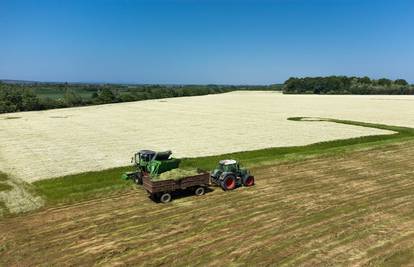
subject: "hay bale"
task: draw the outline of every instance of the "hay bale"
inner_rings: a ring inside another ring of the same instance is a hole
[[[198,173],[197,169],[186,169],[178,168],[163,173],[155,177],[152,177],[152,180],[157,180],[155,181],[162,180],[167,180],[171,179],[178,180],[185,177],[197,175]]]

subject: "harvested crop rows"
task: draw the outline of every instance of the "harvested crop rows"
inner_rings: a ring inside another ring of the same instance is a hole
[[[51,208],[29,214],[0,221],[0,265],[60,265],[64,263],[70,265],[116,264],[177,265],[227,265],[231,263],[242,263],[248,265],[300,265],[304,266],[327,265],[365,265],[372,264],[403,265],[414,261],[414,160],[414,141],[405,142],[374,149],[349,153],[332,157],[323,156],[294,163],[286,163],[253,170],[257,178],[257,186],[226,192],[217,189],[201,197],[190,196],[177,199],[172,203],[167,205],[152,203],[140,187],[126,194],[110,196],[70,205]]]
[[[225,94],[134,102],[77,108],[0,115],[0,170],[13,176],[30,182],[43,179],[88,171],[93,171],[128,165],[131,155],[138,149],[173,150],[177,157],[194,157],[260,149],[271,147],[298,146],[323,141],[361,136],[391,133],[389,131],[325,122],[302,122],[288,121],[287,118],[296,116],[323,117],[414,127],[414,98],[410,96],[328,96],[306,95],[284,95],[274,92],[233,92]]]

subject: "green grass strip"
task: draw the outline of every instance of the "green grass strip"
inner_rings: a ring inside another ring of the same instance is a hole
[[[89,172],[74,175],[70,175],[51,179],[44,180],[32,183],[39,194],[45,197],[47,204],[70,203],[85,199],[92,198],[90,197],[104,196],[106,193],[123,190],[133,188],[131,182],[120,179],[120,176],[123,172],[131,170],[130,166],[110,169],[101,171]]]
[[[7,175],[8,174],[6,174],[2,172],[0,172],[0,192],[4,191],[8,191],[12,189],[13,187],[10,185],[5,182],[9,179]]]
[[[0,201],[0,218],[8,216],[10,213],[7,207],[3,201]],[[0,253],[1,251],[1,243],[0,245]]]
[[[326,121],[336,123],[394,131],[394,134],[384,135],[375,135],[316,143],[304,146],[280,147],[233,153],[212,156],[193,158],[185,158],[182,160],[181,167],[186,168],[198,168],[206,170],[210,170],[214,168],[220,159],[230,158],[238,160],[244,165],[250,167],[272,164],[283,161],[297,160],[310,156],[326,154],[328,155],[342,153],[375,146],[380,146],[394,143],[398,141],[410,140],[414,140],[414,129],[412,128],[343,120],[319,118],[318,121]],[[133,188],[132,182],[120,179],[120,176],[123,172],[133,170],[132,166],[122,167],[100,171],[83,173],[56,178],[38,181],[33,184],[38,192],[45,197],[48,204],[52,204],[73,202],[123,190],[127,190]],[[288,119],[294,121],[301,121],[307,117],[296,117]]]
[[[8,178],[7,174],[6,174],[2,172],[0,172],[0,181],[7,181],[8,179]]]
[[[0,192],[4,191],[8,191],[12,189],[13,187],[8,184],[4,183],[1,183],[0,181]]]

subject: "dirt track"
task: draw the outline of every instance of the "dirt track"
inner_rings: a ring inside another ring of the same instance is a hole
[[[216,188],[203,197],[182,197],[167,205],[153,203],[146,196],[141,188],[124,195],[111,196],[67,206],[56,207],[0,221],[0,266],[18,265],[22,266],[35,265],[116,265],[226,265],[233,263],[252,265],[348,265],[380,264],[384,262],[389,265],[414,262],[414,141],[378,150],[359,152],[335,157],[315,159],[254,170],[257,177],[257,186],[250,188],[242,188],[232,192],[224,192]]]

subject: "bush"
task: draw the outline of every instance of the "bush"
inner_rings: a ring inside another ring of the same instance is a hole
[[[79,106],[83,104],[83,100],[81,96],[72,91],[67,91],[64,96],[64,98],[63,100],[66,106],[68,107]]]
[[[336,76],[331,76],[327,77],[316,77],[312,78],[308,77],[304,78],[290,78],[284,83],[283,92],[287,94],[306,94],[310,93],[317,94],[414,94],[414,87],[409,85],[405,80],[399,79],[394,82],[388,79],[383,78],[378,80],[372,80],[367,77],[360,78],[356,77]]]
[[[18,88],[0,87],[0,113],[11,112],[24,111],[33,110],[37,110],[42,109],[38,98],[32,91],[27,89]]]

